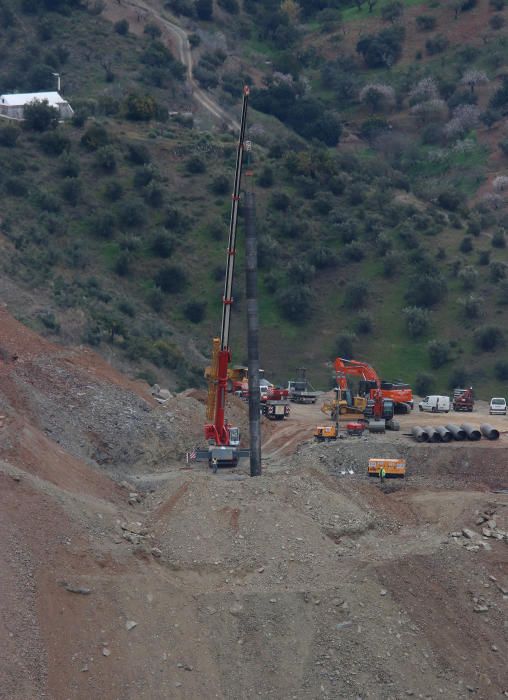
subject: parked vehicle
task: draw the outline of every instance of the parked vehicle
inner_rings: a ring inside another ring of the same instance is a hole
[[[430,396],[426,396],[419,404],[419,411],[438,412],[444,412],[449,413],[451,404],[449,396],[435,395]]]
[[[453,411],[463,411],[472,412],[474,407],[474,398],[472,386],[471,388],[465,389],[458,388],[454,389],[453,402]]]
[[[507,411],[507,406],[506,399],[501,397],[493,397],[490,402],[489,413],[491,415],[495,414],[506,415]]]

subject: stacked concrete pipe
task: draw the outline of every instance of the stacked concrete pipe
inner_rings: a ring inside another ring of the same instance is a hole
[[[481,431],[470,424],[464,423],[459,427],[466,433],[468,440],[473,441],[477,441],[481,440],[482,435]]]

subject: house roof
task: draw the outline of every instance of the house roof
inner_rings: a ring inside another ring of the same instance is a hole
[[[0,96],[0,104],[8,106],[23,106],[35,100],[41,101],[46,100],[50,106],[57,106],[66,102],[66,100],[56,91],[54,92],[43,92],[19,94],[8,94]]]

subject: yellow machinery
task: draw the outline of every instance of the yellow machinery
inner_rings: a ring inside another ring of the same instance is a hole
[[[351,398],[351,404],[345,398],[335,398],[329,401],[325,401],[321,406],[321,411],[326,414],[329,415],[331,420],[336,421],[341,417],[357,417],[363,414],[367,406],[367,398],[365,397],[355,396]]]
[[[379,477],[380,469],[384,468],[386,478],[387,477],[404,477],[406,472],[406,461],[402,459],[374,458],[370,458],[368,465],[368,475]]]
[[[336,440],[338,435],[338,427],[337,423],[333,425],[317,426],[314,432],[314,438],[318,441],[325,441]]]

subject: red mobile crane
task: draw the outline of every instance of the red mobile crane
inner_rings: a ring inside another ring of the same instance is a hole
[[[204,427],[205,437],[209,444],[209,466],[236,466],[239,456],[240,433],[239,428],[229,425],[225,417],[225,410],[228,379],[228,367],[232,357],[229,341],[229,336],[233,298],[233,284],[237,226],[245,140],[246,122],[249,93],[249,86],[243,88],[243,99],[240,132],[238,144],[229,231],[223,300],[221,331],[220,338],[214,338],[211,367],[208,376],[209,383],[207,409],[207,423]]]
[[[337,378],[337,384],[340,389],[347,389],[347,384],[346,375],[360,376],[362,380],[360,387],[360,393],[368,396],[375,401],[378,398],[393,400],[396,412],[407,413],[413,408],[413,396],[411,388],[408,385],[381,381],[373,368],[368,363],[342,358],[336,358],[334,362],[334,366]]]

